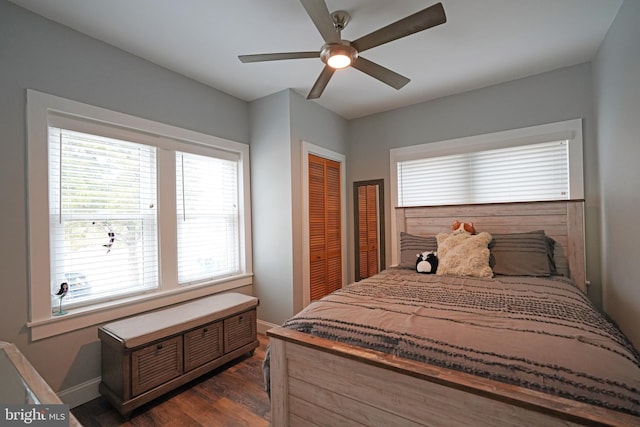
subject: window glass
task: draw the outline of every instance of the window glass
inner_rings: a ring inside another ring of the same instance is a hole
[[[68,293],[65,298],[66,306],[71,306],[148,290],[158,286],[158,267],[156,189],[156,149],[150,146],[49,126],[49,173],[50,263],[52,291],[56,291],[62,282],[68,282]]]
[[[238,170],[237,161],[216,158],[181,152],[176,154],[176,200],[178,253],[178,281],[181,285],[233,274],[240,271],[238,213]]]
[[[398,162],[397,168],[398,178],[398,206],[421,206],[455,204],[554,200],[569,198],[569,168],[568,141],[564,140],[503,148],[422,158]]]

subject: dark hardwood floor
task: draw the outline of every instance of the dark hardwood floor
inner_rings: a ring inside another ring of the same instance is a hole
[[[260,343],[253,356],[246,355],[215,370],[133,411],[130,418],[126,420],[102,397],[93,400],[71,410],[80,423],[87,427],[130,426],[225,426],[270,426],[270,402],[265,391],[261,366],[268,340],[265,335],[258,335]]]

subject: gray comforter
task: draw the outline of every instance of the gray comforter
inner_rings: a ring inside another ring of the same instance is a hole
[[[419,274],[410,269],[389,269],[373,277],[348,286],[310,305],[282,326],[318,336],[448,368],[640,416],[640,357],[622,333],[602,316],[571,282],[561,277],[542,278],[501,276],[493,279],[462,278]],[[268,380],[268,353],[263,366]]]

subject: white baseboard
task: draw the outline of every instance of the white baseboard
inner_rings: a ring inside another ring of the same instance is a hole
[[[100,397],[99,389],[99,385],[101,381],[101,377],[97,377],[77,385],[61,391],[57,393],[58,397],[66,404],[69,404],[70,408],[74,408],[90,401],[96,398]]]
[[[257,322],[257,332],[260,334],[266,334],[266,331],[275,327],[281,326],[276,324],[275,324],[264,321],[258,319]]]

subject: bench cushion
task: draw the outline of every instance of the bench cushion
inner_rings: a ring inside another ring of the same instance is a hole
[[[238,293],[222,293],[179,304],[174,306],[143,314],[106,324],[101,328],[120,340],[125,348],[134,348],[171,335],[183,332],[189,329],[251,309],[258,305],[258,298]]]

